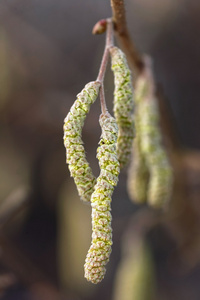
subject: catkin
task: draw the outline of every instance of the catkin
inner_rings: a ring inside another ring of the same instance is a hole
[[[77,98],[70,110],[64,121],[64,144],[66,148],[66,160],[69,166],[70,173],[74,180],[77,187],[78,193],[82,201],[89,202],[94,189],[94,186],[96,182],[96,179],[93,174],[88,162],[87,161],[82,139],[81,137],[83,125],[88,112],[89,112],[91,104],[95,101],[98,95],[100,84],[99,82],[89,82],[84,88],[77,96]]]
[[[140,148],[139,139],[136,137],[133,143],[133,159],[132,159],[128,173],[127,188],[128,193],[130,198],[133,202],[141,204],[146,202],[147,198],[147,190],[149,174],[148,170],[146,166],[144,157],[141,152]]]
[[[133,156],[135,152],[134,160],[132,164],[132,169],[130,169],[128,182],[129,194],[139,202],[142,202],[143,196],[147,195],[147,202],[154,207],[161,207],[167,202],[171,194],[172,186],[172,170],[165,150],[162,144],[162,138],[159,125],[159,114],[157,104],[157,100],[154,94],[153,78],[151,73],[151,69],[149,68],[138,78],[135,90],[135,97],[136,107],[135,112],[136,134],[136,139],[133,145]],[[149,179],[145,174],[149,173]]]
[[[146,79],[145,81],[142,75],[136,80],[135,91],[135,113],[134,111],[135,118],[135,124],[136,136],[133,141],[132,158],[128,173],[127,188],[130,199],[134,202],[142,204],[146,202],[147,198],[148,183],[149,177],[149,172],[145,161],[145,157],[141,149],[141,139],[140,135],[141,119],[142,118],[141,111],[141,103],[147,93],[147,88]]]
[[[133,109],[134,105],[133,98],[133,91],[131,73],[130,69],[129,69],[125,55],[120,49],[116,47],[112,47],[110,50],[111,55],[112,71],[113,69],[115,87],[114,94],[114,115],[116,119],[118,125],[119,131],[117,143],[117,151],[118,157],[120,164],[120,168],[123,168],[129,161],[132,147],[132,143],[134,135],[134,130]]]
[[[172,186],[172,169],[167,156],[166,151],[162,145],[162,138],[159,125],[159,116],[157,104],[156,100],[153,95],[150,97],[145,99],[142,104],[141,111],[141,126],[140,130],[141,138],[141,148],[146,158],[146,162],[148,166],[150,173],[150,178],[148,190],[148,203],[155,207],[160,207],[167,203],[171,194]]]
[[[117,185],[120,168],[119,162],[117,156],[116,146],[118,129],[115,119],[108,113],[100,115],[100,125],[102,129],[102,134],[101,136],[100,145],[97,150],[97,156],[101,170],[91,198],[92,214],[92,241],[91,246],[86,257],[84,268],[85,270],[85,278],[95,284],[100,282],[104,277],[106,271],[105,266],[109,260],[109,258],[111,251],[112,240],[111,215],[110,211],[111,209],[111,197],[115,186]]]

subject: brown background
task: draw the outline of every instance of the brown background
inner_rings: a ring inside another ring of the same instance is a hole
[[[2,288],[2,299],[52,299],[60,299],[59,293],[63,293],[66,299],[111,299],[113,291],[113,281],[121,255],[120,244],[122,235],[126,230],[130,218],[140,209],[131,203],[126,192],[126,171],[121,174],[119,184],[113,197],[113,222],[114,246],[106,277],[102,283],[97,286],[91,286],[83,277],[84,258],[90,243],[90,209],[79,202],[75,187],[65,163],[65,151],[62,139],[63,120],[78,93],[86,83],[96,79],[104,46],[104,36],[92,36],[91,31],[94,24],[101,18],[109,17],[111,13],[109,1],[51,0],[13,0],[0,2],[0,195],[0,211],[5,203],[24,202],[23,209],[1,230],[0,281]],[[183,147],[196,150],[200,149],[200,120],[199,116],[200,102],[200,38],[200,2],[193,0],[162,1],[156,0],[128,0],[126,4],[128,27],[138,49],[143,53],[151,54],[154,60],[155,79],[161,84],[173,116],[177,132]],[[168,233],[164,234],[161,228],[155,228],[148,235],[155,263],[158,299],[195,300],[200,299],[200,272],[198,256],[194,263],[185,264],[178,261],[178,256],[173,257],[177,247],[176,243]],[[100,134],[98,119],[100,112],[98,100],[92,108],[85,125],[83,133],[87,154],[96,175],[98,175],[98,164],[95,156]],[[108,70],[105,84],[108,106],[112,112],[113,77]],[[191,181],[200,188],[195,175]],[[192,232],[195,241],[200,232]],[[199,201],[199,188],[195,196]],[[7,285],[4,279],[7,275]]]

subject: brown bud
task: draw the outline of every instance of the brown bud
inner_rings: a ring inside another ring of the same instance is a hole
[[[92,34],[101,34],[105,32],[107,27],[107,20],[105,19],[103,19],[99,21],[94,25],[92,32]]]

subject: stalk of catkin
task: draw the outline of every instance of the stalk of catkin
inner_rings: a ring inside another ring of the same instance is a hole
[[[84,124],[85,119],[90,109],[91,104],[95,101],[98,95],[100,84],[99,82],[89,82],[84,88],[77,96],[77,98],[70,110],[64,121],[64,144],[66,148],[66,161],[68,164],[71,176],[74,180],[77,187],[78,193],[82,201],[89,202],[94,189],[94,186],[96,182],[96,179],[93,174],[88,162],[87,161],[82,139],[81,137],[82,133],[82,128]]]
[[[114,115],[116,119],[119,130],[118,138],[117,143],[117,151],[118,157],[120,164],[120,168],[124,168],[129,161],[132,147],[132,143],[134,135],[134,131],[133,108],[134,108],[133,91],[131,73],[130,69],[129,69],[125,55],[119,48],[115,47],[111,47],[110,49],[112,68],[114,76],[114,82],[115,86],[114,95]]]
[[[120,168],[119,162],[117,156],[116,146],[117,140],[118,128],[115,119],[108,113],[100,115],[100,125],[102,129],[102,133],[100,143],[100,145],[97,150],[97,157],[99,161],[100,169],[101,170],[91,198],[92,214],[92,241],[91,246],[86,257],[84,268],[85,270],[85,278],[95,284],[100,282],[104,277],[106,271],[105,266],[109,260],[109,258],[111,251],[112,240],[111,215],[110,211],[111,209],[111,197],[115,186],[117,185]]]
[[[130,198],[133,202],[142,204],[146,202],[147,198],[148,183],[149,177],[149,172],[145,161],[145,157],[141,149],[141,139],[140,135],[141,121],[142,116],[140,110],[140,105],[144,98],[147,93],[147,89],[146,82],[143,77],[144,76],[139,76],[136,82],[135,89],[135,109],[134,113],[135,119],[135,123],[136,137],[134,138],[132,152],[132,158],[128,173],[127,187],[128,193]]]

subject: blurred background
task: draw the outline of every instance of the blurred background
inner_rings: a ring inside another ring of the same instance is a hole
[[[113,250],[104,281],[96,286],[84,280],[83,268],[85,257],[91,241],[91,209],[79,201],[76,188],[65,163],[65,149],[63,145],[63,121],[75,99],[86,83],[96,79],[104,47],[104,36],[92,36],[91,32],[94,24],[100,19],[111,16],[110,1],[92,0],[83,1],[79,0],[1,0],[0,5],[0,261],[0,299],[11,300],[61,299],[82,300],[127,300],[131,299],[140,300],[200,300],[200,294],[200,196],[200,120],[199,116],[200,106],[200,2],[196,0],[126,0],[127,21],[131,36],[140,52],[152,55],[156,80],[162,87],[168,109],[163,114],[173,120],[173,129],[178,141],[173,149],[175,182],[169,211],[161,216],[147,207],[134,205],[129,199],[126,189],[126,170],[122,172],[118,186],[115,190],[112,204],[113,224]],[[85,124],[83,134],[88,159],[92,165],[95,175],[99,173],[96,150],[100,134],[99,122],[100,106],[98,100],[92,107]],[[108,107],[112,112],[113,77],[109,69],[106,75],[105,88]]]

